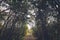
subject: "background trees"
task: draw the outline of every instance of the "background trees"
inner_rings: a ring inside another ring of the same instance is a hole
[[[57,0],[53,1],[55,0],[45,0],[47,1],[42,0],[40,1],[38,0],[39,2],[35,1],[33,4],[38,8],[38,11],[36,15],[36,27],[35,28],[32,29],[34,30],[36,28],[37,30],[36,29],[34,33],[35,35],[38,39],[36,40],[59,40],[60,38],[58,35],[60,35],[58,31],[60,28],[58,25],[60,23],[58,22],[59,18],[58,16],[60,13],[59,14],[60,11],[57,9],[59,9],[59,2]],[[37,2],[37,5],[35,5],[36,3]],[[58,3],[56,3],[57,1]]]
[[[32,28],[34,36],[37,37],[37,40],[59,40],[60,38],[60,30],[59,32],[60,28],[60,9],[59,11],[60,7],[59,3],[60,5],[59,1],[60,2],[59,0],[58,0],[1,0],[0,3],[0,22],[1,20],[0,25],[0,39],[3,40],[23,40],[23,38],[25,34],[27,29],[28,29],[27,24]]]
[[[3,26],[4,27],[0,29],[0,40],[23,40],[24,35],[25,37],[27,26],[25,26],[26,24],[26,16],[25,18],[26,14],[26,10],[25,12],[26,7],[23,6],[26,6],[25,2],[25,0],[23,5],[22,1],[24,0],[19,0],[17,1],[19,2],[15,2],[18,0],[11,0],[12,1],[5,0],[1,0],[0,7],[0,14],[1,18],[0,16],[1,20],[3,20],[4,23],[2,24]],[[1,25],[0,27],[2,27]],[[2,22],[1,21],[1,23],[2,23]]]

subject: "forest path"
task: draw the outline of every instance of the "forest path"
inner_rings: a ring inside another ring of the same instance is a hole
[[[36,40],[36,37],[34,37],[31,31],[26,34],[28,35],[25,35],[24,40]]]
[[[36,38],[32,35],[29,35],[25,36],[24,40],[36,40]]]

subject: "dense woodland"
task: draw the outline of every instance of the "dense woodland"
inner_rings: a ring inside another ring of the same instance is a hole
[[[24,38],[26,35],[28,29],[34,30],[32,32],[33,36],[37,38],[36,40],[60,40],[60,0],[0,0],[0,40],[24,40]]]

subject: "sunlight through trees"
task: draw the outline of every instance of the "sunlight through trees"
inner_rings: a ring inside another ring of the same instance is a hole
[[[60,40],[60,0],[0,0],[0,40]]]

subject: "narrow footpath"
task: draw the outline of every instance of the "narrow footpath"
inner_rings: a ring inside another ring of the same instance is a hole
[[[25,35],[24,40],[36,40],[36,38],[32,35],[32,31],[28,31],[30,32],[27,32],[26,37]]]

